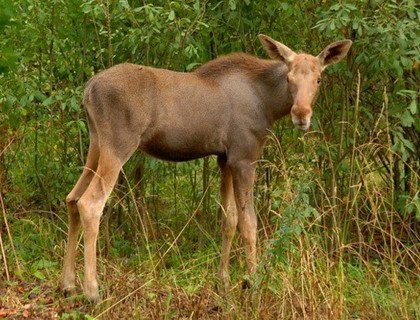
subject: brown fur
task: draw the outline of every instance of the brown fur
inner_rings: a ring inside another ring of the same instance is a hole
[[[224,76],[228,73],[243,72],[247,73],[251,77],[264,77],[270,75],[274,67],[279,67],[282,63],[277,61],[260,59],[251,55],[243,53],[233,53],[228,55],[220,57],[203,65],[194,71],[198,75],[208,79],[212,79]]]

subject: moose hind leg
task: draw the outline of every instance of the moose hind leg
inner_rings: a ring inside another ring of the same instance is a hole
[[[233,239],[236,232],[237,222],[238,222],[237,213],[234,196],[231,171],[226,164],[226,160],[219,158],[218,161],[221,173],[221,186],[220,191],[221,199],[222,221],[222,245],[221,254],[220,271],[219,276],[223,287],[224,293],[228,292],[230,284],[229,267],[230,253]]]
[[[99,227],[100,218],[107,199],[109,196],[116,182],[123,163],[120,160],[111,150],[101,149],[97,171],[87,189],[78,202],[77,205],[80,215],[81,222],[84,232],[84,248],[85,270],[84,290],[88,299],[95,301],[99,301],[99,295],[96,271],[96,246]]]
[[[77,241],[80,228],[80,218],[77,206],[77,202],[84,193],[92,179],[97,167],[99,154],[98,147],[95,141],[91,141],[84,170],[76,184],[66,198],[66,202],[68,214],[68,225],[69,225],[67,246],[64,261],[61,283],[61,287],[65,295],[67,295],[75,290],[75,264],[77,245]]]

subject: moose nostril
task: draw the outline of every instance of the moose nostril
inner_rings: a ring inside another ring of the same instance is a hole
[[[307,123],[306,119],[300,119],[298,118],[294,120],[293,123],[297,126],[306,126],[307,124]]]
[[[311,108],[306,106],[305,107],[300,105],[294,105],[291,110],[292,115],[300,119],[303,119],[311,115],[312,113]]]

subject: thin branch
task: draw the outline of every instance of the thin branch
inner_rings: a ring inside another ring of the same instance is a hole
[[[21,269],[19,263],[14,245],[13,240],[8,223],[6,215],[6,210],[4,205],[3,198],[1,192],[0,193],[0,201],[4,218],[4,222],[6,227],[7,232],[10,242],[13,253],[15,258],[16,264],[17,269],[19,274],[21,274]]]

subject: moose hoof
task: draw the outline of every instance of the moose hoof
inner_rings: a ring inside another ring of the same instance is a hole
[[[223,295],[228,293],[230,290],[230,278],[229,274],[224,273],[220,273],[218,279],[216,283],[216,287],[218,292]]]
[[[85,295],[88,301],[94,304],[96,304],[100,302],[101,300],[99,294],[100,293],[89,294],[85,293]]]
[[[90,302],[95,303],[95,304],[100,302],[100,298],[99,291],[97,286],[87,287],[85,285],[85,289],[84,292],[86,297]]]
[[[62,290],[64,297],[67,298],[73,295],[76,290],[76,287],[74,286],[69,286],[67,287],[63,287]]]

